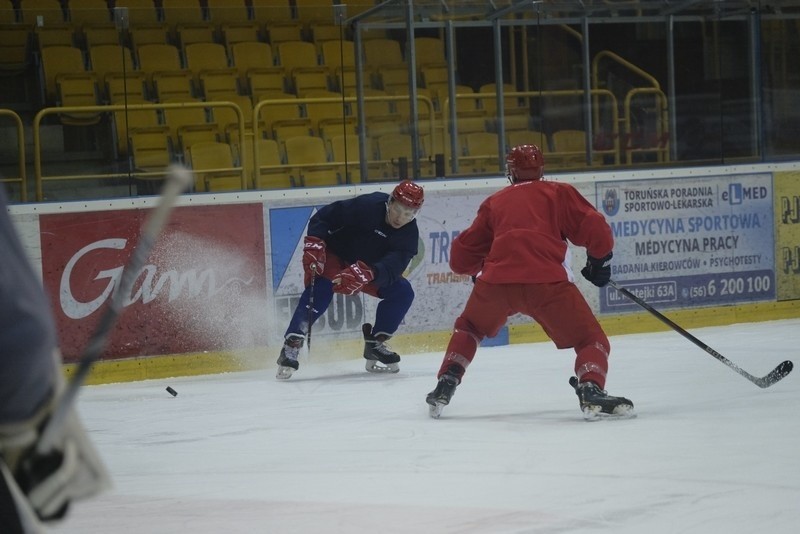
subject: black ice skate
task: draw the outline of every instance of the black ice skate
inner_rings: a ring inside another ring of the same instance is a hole
[[[376,336],[372,336],[372,325],[368,323],[362,325],[362,329],[365,345],[363,355],[366,360],[365,369],[370,372],[377,373],[395,373],[399,372],[399,368],[400,356],[389,348],[385,343],[391,336],[381,334]]]
[[[426,401],[429,406],[429,415],[433,418],[439,418],[444,407],[448,405],[455,392],[456,388],[460,381],[455,374],[448,370],[439,380],[434,390],[427,394]]]
[[[609,396],[606,391],[601,389],[596,383],[588,381],[579,383],[577,377],[571,377],[569,381],[570,385],[574,388],[579,400],[580,406],[586,420],[595,420],[600,417],[615,417],[626,418],[635,417],[633,411],[634,405],[629,399],[622,397]]]
[[[296,334],[289,334],[286,339],[280,353],[277,363],[279,365],[276,377],[278,379],[289,379],[295,371],[299,369],[298,355],[305,339],[301,336]]]

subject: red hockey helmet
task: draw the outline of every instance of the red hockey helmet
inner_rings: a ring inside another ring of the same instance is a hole
[[[537,145],[530,144],[528,145],[519,145],[511,149],[506,158],[506,173],[509,180],[512,184],[522,182],[539,180],[543,177],[544,167],[544,160],[543,155],[540,149]]]
[[[418,184],[409,180],[404,180],[394,188],[391,196],[396,201],[409,208],[417,210],[421,207],[424,201],[424,189]]]

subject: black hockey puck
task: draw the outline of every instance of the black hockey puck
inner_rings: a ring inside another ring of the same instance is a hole
[[[173,388],[168,386],[167,388],[166,386],[166,391],[172,395],[173,397],[177,396],[178,393]]]

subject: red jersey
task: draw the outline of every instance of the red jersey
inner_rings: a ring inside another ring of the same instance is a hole
[[[453,242],[450,255],[450,267],[456,274],[479,275],[481,279],[493,284],[516,283],[548,283],[573,279],[567,256],[567,240],[578,246],[586,247],[588,255],[601,259],[613,250],[613,238],[611,229],[605,219],[573,186],[563,183],[537,180],[523,182],[509,186],[487,198],[480,206],[476,218],[468,229],[459,234]]]

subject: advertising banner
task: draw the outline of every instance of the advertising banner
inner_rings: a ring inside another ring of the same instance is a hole
[[[124,308],[114,329],[104,358],[167,354],[261,345],[265,343],[266,288],[262,204],[185,206],[174,209],[170,221],[139,274],[130,295],[124,295]],[[40,218],[43,282],[52,302],[65,361],[75,361],[79,358],[119,283],[121,274],[139,239],[140,230],[149,210],[132,209],[82,213],[42,214]]]
[[[771,174],[765,173],[691,178],[605,182],[596,184],[599,206],[613,228],[615,242],[612,276],[644,300],[662,307],[690,307],[775,299],[773,191]],[[611,288],[603,288],[599,306],[604,313],[636,309],[635,305]]]
[[[325,204],[270,208],[266,219],[269,223],[269,242],[272,278],[273,305],[272,336],[278,338],[282,338],[304,288],[303,279],[302,257],[303,241],[310,217]],[[313,337],[317,339],[345,334],[355,338],[361,338],[361,324],[372,321],[371,315],[365,313],[365,300],[377,300],[360,294],[349,296],[334,294],[333,300],[327,310],[313,325]]]
[[[800,172],[775,172],[775,197],[776,253],[777,299],[781,301],[800,299]]]

